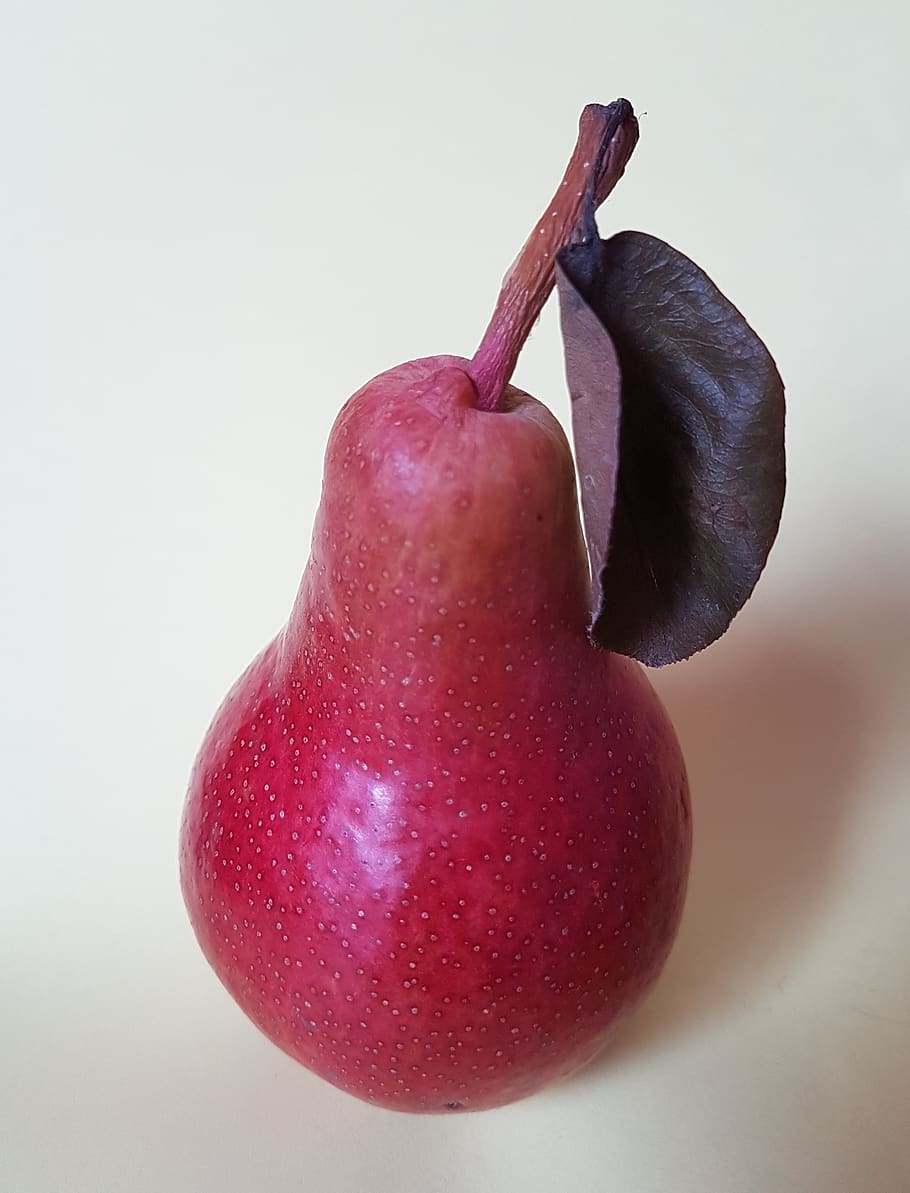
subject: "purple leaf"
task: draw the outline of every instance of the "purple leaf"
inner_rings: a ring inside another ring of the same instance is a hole
[[[591,634],[595,644],[655,666],[681,660],[718,639],[751,594],[776,536],[785,488],[783,383],[766,348],[738,311],[695,264],[659,239],[628,231],[605,242],[595,238],[560,251],[558,278],[569,387],[573,397],[573,430],[594,588]],[[619,464],[615,466],[615,425],[620,409]],[[593,477],[593,491],[585,501],[586,476]],[[617,386],[617,356],[622,382]]]

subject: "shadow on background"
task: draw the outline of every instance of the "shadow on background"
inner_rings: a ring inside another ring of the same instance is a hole
[[[874,763],[892,727],[900,687],[910,669],[910,578],[890,576],[872,561],[851,571],[856,581],[823,584],[774,624],[756,627],[747,613],[721,645],[660,676],[660,689],[683,744],[692,791],[695,842],[687,903],[678,943],[654,992],[587,1073],[596,1073],[631,1059],[640,1049],[657,1047],[664,1036],[707,1026],[771,983],[782,985],[825,913],[826,895],[854,820],[870,796],[862,773]]]

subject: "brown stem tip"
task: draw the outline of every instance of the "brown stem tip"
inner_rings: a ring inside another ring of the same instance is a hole
[[[581,115],[577,142],[561,183],[503,282],[493,315],[468,370],[477,391],[479,409],[495,411],[517,363],[518,356],[553,287],[556,255],[563,246],[595,236],[593,214],[619,181],[638,139],[638,124],[630,102],[621,98],[608,105],[587,105]]]

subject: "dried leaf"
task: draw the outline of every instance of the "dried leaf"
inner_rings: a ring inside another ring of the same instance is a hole
[[[595,644],[657,666],[685,658],[718,638],[751,594],[777,533],[785,488],[783,384],[767,349],[738,311],[695,264],[659,239],[628,231],[605,242],[595,238],[560,252],[558,277],[569,386],[573,396],[573,427],[579,475],[595,477],[599,505],[595,512],[592,497],[582,503],[595,589],[591,634]],[[610,474],[620,402],[619,462],[612,501]],[[621,369],[621,394],[617,402],[615,358]],[[595,419],[590,410],[598,402],[602,409]]]

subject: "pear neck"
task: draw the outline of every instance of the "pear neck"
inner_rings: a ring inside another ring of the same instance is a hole
[[[584,559],[567,550],[564,569],[552,569],[519,592],[512,586],[431,584],[422,595],[399,576],[389,577],[386,583],[368,584],[354,592],[332,578],[331,565],[313,557],[308,565],[285,635],[289,656],[298,662],[318,656],[323,666],[346,668],[359,675],[370,674],[384,687],[384,676],[394,676],[403,687],[413,682],[431,689],[434,684],[454,685],[469,694],[473,684],[484,683],[486,675],[536,669],[576,645],[590,649],[586,633],[588,597]]]

